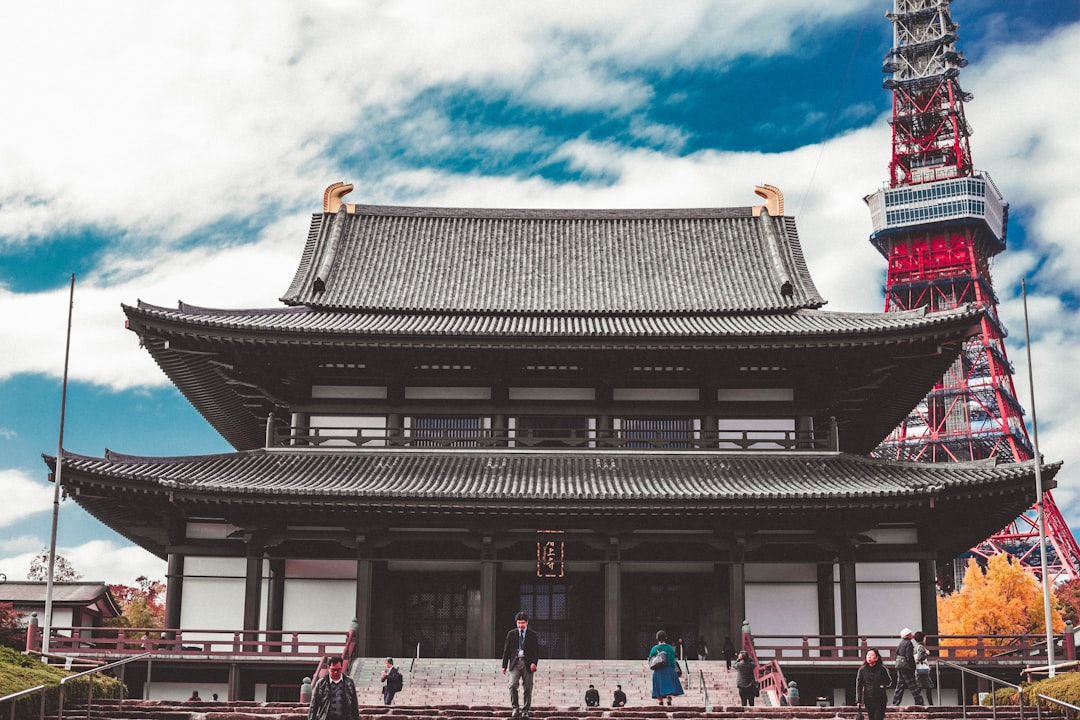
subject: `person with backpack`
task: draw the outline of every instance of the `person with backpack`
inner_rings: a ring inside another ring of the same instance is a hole
[[[394,659],[389,657],[385,660],[386,670],[382,673],[381,678],[383,685],[382,692],[385,705],[391,705],[394,697],[396,693],[401,691],[403,687],[403,677],[398,669],[394,665]]]

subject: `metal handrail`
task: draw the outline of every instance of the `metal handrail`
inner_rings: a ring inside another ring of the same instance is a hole
[[[139,655],[126,658],[60,679],[57,720],[62,720],[63,715],[65,692],[65,684],[69,681],[116,667],[125,665],[138,660],[149,658],[152,654],[148,652]],[[93,696],[93,683],[92,678],[88,684],[87,705],[87,718],[90,718]],[[121,707],[124,699],[122,692],[120,702]]]
[[[10,720],[14,720],[16,705],[14,701],[21,697],[37,693],[41,693],[39,713],[39,718],[44,718],[45,695],[44,692],[46,685],[42,684],[37,686],[13,693],[0,697],[0,704],[7,701],[11,701]]]
[[[703,671],[699,669],[698,673],[700,686],[703,696],[703,701],[705,712],[711,712],[712,710],[707,687],[705,681]]]
[[[1053,703],[1067,708],[1079,714],[1080,714],[1080,707],[1065,701],[1050,697],[1040,693],[1036,693],[1036,699]],[[1039,717],[1041,717],[1041,706],[1036,702],[1036,709]]]
[[[967,718],[967,710],[966,675],[972,675],[990,683],[991,689],[990,693],[993,719],[997,720],[997,713],[996,692],[993,691],[996,684],[1012,688],[1017,691],[1019,715],[1020,720],[1024,719],[1024,709],[1023,696],[1020,686],[948,661],[938,659],[935,664],[938,668],[938,687],[940,687],[940,666],[943,665],[961,671],[961,705],[963,717]],[[1037,715],[1042,717],[1037,705],[1036,709]]]

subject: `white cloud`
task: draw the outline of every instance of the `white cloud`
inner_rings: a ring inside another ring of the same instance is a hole
[[[36,481],[23,471],[14,469],[0,469],[0,486],[4,491],[4,502],[0,504],[0,528],[7,527],[16,522],[36,514],[50,511],[52,506],[54,491],[52,486]]]
[[[130,545],[119,545],[110,541],[94,540],[77,546],[57,546],[57,555],[67,559],[83,580],[133,585],[136,578],[141,576],[164,581],[166,575],[167,563],[139,547]],[[9,580],[24,580],[34,558],[42,553],[42,545],[40,539],[25,537],[14,543],[6,542],[0,545],[0,571],[7,575]]]
[[[119,545],[110,541],[94,540],[78,546],[58,548],[58,553],[68,559],[85,580],[101,580],[108,583],[134,584],[135,579],[140,576],[164,581],[166,576],[167,563],[139,547],[128,545]]]
[[[160,249],[140,255],[121,254],[102,263],[108,274],[92,273],[76,280],[68,377],[116,389],[167,384],[168,380],[147,354],[139,349],[136,335],[125,329],[121,303],[132,305],[141,297],[156,305],[174,306],[178,299],[214,307],[274,307],[291,280],[305,241],[309,216],[290,216],[265,229],[256,243],[220,249],[204,247],[183,251]],[[12,316],[4,329],[4,341],[21,352],[0,354],[0,380],[22,373],[43,373],[57,378],[62,375],[69,292],[67,285],[61,289],[38,293],[18,294],[0,288],[0,302]]]
[[[26,555],[28,559],[24,566],[18,566],[22,569],[17,578],[11,571],[17,566],[0,559],[0,571],[4,572],[9,579],[23,579],[29,567],[29,559],[38,554],[43,546],[41,539],[32,535],[21,535],[16,537],[10,537],[0,540],[0,555]]]
[[[1080,96],[1066,90],[1080,73],[1080,22],[1063,28],[1040,43],[1004,46],[978,66],[965,70],[965,84],[977,89],[975,100],[967,105],[968,116],[974,128],[972,153],[978,167],[988,169],[1014,209],[1034,211],[1023,215],[1027,238],[1024,246],[1051,260],[1039,271],[1039,280],[1055,288],[1075,293],[1080,284],[1080,243],[1075,243],[1076,207],[1080,206],[1080,183],[1076,183],[1077,164],[1080,159],[1080,137],[1075,130],[1075,119],[1080,113]]]
[[[354,133],[374,111],[397,113],[426,88],[458,86],[549,107],[629,112],[650,100],[652,89],[622,71],[656,65],[670,69],[790,50],[795,33],[853,14],[866,0],[826,3],[807,9],[796,0],[720,8],[705,0],[681,3],[677,10],[642,0],[614,4],[428,3],[403,1],[359,4],[229,3],[146,4],[122,1],[68,6],[59,15],[33,2],[5,8],[0,32],[0,123],[6,130],[0,137],[0,237],[11,243],[74,227],[93,226],[121,234],[177,238],[223,218],[244,216],[268,204],[294,211],[312,192],[337,178],[328,149],[338,139],[357,148],[379,140]],[[21,72],[22,59],[34,57],[34,73]]]

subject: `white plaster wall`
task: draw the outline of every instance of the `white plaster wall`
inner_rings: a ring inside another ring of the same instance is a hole
[[[71,627],[73,623],[73,612],[72,608],[54,607],[52,609],[52,618],[51,627],[61,628],[62,627]],[[39,626],[41,623],[41,619],[44,613],[39,613]]]
[[[899,640],[899,632],[904,626],[916,630],[922,627],[918,562],[900,563],[857,563],[856,568],[857,616],[859,635],[869,637],[871,645],[879,646],[883,650],[891,650]],[[835,609],[839,633],[840,613],[840,593],[838,568],[834,568],[835,594]]]
[[[307,631],[303,638],[307,640],[340,640],[342,635],[317,634],[312,635],[310,631],[324,631],[328,633],[346,633],[355,616],[356,594],[355,565],[352,579],[326,579],[286,578],[284,592],[283,629],[287,631]]]
[[[746,563],[744,570],[744,582],[751,583],[757,582],[802,583],[813,583],[816,588],[817,576],[817,565],[808,563]]]
[[[244,558],[228,558],[189,556],[185,558],[181,618],[181,627],[204,630],[239,630],[243,628],[243,620],[246,562]],[[185,632],[184,639],[224,639],[224,634],[202,634]]]
[[[285,563],[285,578],[343,579],[356,579],[357,564],[355,560],[324,559],[308,558],[301,558],[297,559],[287,559]]]
[[[151,675],[151,683],[144,690],[145,699],[177,701],[186,701],[191,695],[193,690],[198,690],[200,696],[203,700],[211,702],[213,693],[218,693],[219,701],[227,700],[228,693],[228,684],[202,683],[193,684],[169,682],[156,682]],[[196,708],[198,704],[192,703],[192,708]]]
[[[816,584],[800,583],[753,583],[747,582],[745,588],[746,614],[754,636],[779,635],[793,635],[798,637],[787,639],[767,639],[762,642],[771,645],[801,645],[801,636],[819,634],[817,589]]]
[[[906,627],[916,630],[922,627],[919,585],[915,583],[858,583],[858,624],[860,635],[893,639],[892,647],[899,641],[899,632],[901,628]]]

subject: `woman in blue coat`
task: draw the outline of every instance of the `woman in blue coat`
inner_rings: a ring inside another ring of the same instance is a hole
[[[661,630],[656,633],[657,644],[651,648],[648,657],[650,661],[661,652],[665,653],[667,662],[653,669],[652,678],[652,697],[657,699],[658,705],[664,705],[664,699],[670,706],[672,696],[684,695],[684,691],[677,671],[678,665],[674,647],[670,645],[665,631]]]

